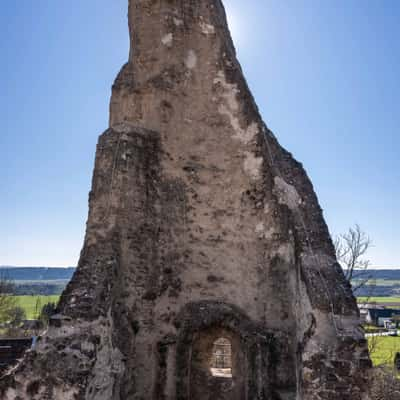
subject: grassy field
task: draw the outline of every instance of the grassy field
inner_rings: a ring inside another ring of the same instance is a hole
[[[391,303],[398,302],[400,305],[400,297],[358,297],[357,300],[359,303],[366,302],[373,303],[371,302],[382,303]]]
[[[26,312],[28,319],[34,319],[36,316],[36,305],[39,300],[39,307],[41,308],[46,304],[52,302],[57,303],[60,296],[56,295],[51,296],[16,296],[18,301],[18,305],[22,307]]]
[[[396,352],[400,352],[400,337],[381,336],[377,337],[369,337],[368,339],[371,359],[375,367],[384,364],[392,366]]]

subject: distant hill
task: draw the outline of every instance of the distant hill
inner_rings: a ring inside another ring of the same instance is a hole
[[[5,277],[11,280],[18,281],[41,281],[64,280],[70,280],[75,272],[75,267],[60,268],[48,267],[20,267],[4,266],[0,266],[0,275]]]
[[[374,277],[375,279],[392,280],[400,280],[400,267],[399,265],[398,269],[369,269],[367,273],[371,273]]]
[[[0,275],[6,276],[10,279],[15,280],[28,280],[32,281],[35,280],[39,281],[54,280],[60,280],[71,279],[76,268],[74,267],[59,268],[53,267],[36,267],[28,266],[24,267],[4,266],[0,266]],[[398,269],[368,269],[367,273],[376,279],[381,280],[400,280],[400,265]]]
[[[15,282],[15,293],[19,295],[53,295],[60,294],[71,279],[75,271],[75,267],[60,268],[48,267],[22,267],[0,266],[0,276],[6,277]],[[365,274],[372,278],[369,283],[357,292],[357,296],[371,296],[400,297],[400,266],[399,269],[368,269]],[[354,284],[358,283],[355,280]]]
[[[360,280],[354,279],[353,282],[354,286],[357,286],[359,282],[368,277],[369,279],[368,283],[357,291],[357,296],[400,297],[400,268],[398,269],[369,269],[365,272],[361,272]],[[355,276],[358,277],[357,273]]]

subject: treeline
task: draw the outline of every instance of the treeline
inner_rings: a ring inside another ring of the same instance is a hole
[[[75,267],[60,268],[48,267],[20,267],[0,266],[0,276],[15,281],[23,280],[28,281],[36,281],[59,280],[65,280],[69,281],[72,277],[75,271]]]
[[[72,277],[75,271],[75,267],[62,268],[46,267],[16,267],[4,266],[0,268],[0,279],[2,279],[12,283],[13,288],[12,293],[15,295],[33,295],[37,296],[42,295],[60,295]]]
[[[386,280],[399,280],[400,282],[400,265],[398,269],[373,269],[368,268],[367,272],[373,279]]]
[[[382,297],[396,297],[400,296],[400,269],[368,269],[358,275],[356,273],[357,278],[352,281],[354,287],[358,287],[357,292],[357,296],[366,297],[371,296]],[[367,284],[363,285],[360,288],[358,284],[364,280],[367,280]]]
[[[41,295],[45,296],[52,295],[60,295],[64,289],[68,282],[67,280],[63,282],[51,283],[22,283],[14,282],[13,295]]]
[[[357,296],[362,297],[367,297],[371,296],[376,297],[400,297],[400,281],[398,285],[392,285],[372,284],[362,287],[357,290]]]

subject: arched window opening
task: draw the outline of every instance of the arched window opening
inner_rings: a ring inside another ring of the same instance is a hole
[[[225,338],[219,338],[214,342],[213,347],[211,361],[211,372],[212,376],[226,378],[232,378],[232,349],[230,340]]]

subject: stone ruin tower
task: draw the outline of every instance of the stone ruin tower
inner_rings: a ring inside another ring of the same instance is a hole
[[[362,398],[363,376],[370,363],[359,321],[355,300],[336,260],[333,245],[312,185],[300,163],[282,148],[263,122],[242,73],[228,29],[221,0],[129,0],[129,23],[131,42],[129,61],[121,70],[112,88],[109,129],[100,136],[97,148],[86,235],[77,271],[62,296],[58,314],[53,317],[48,331],[20,364],[0,380],[1,399],[84,400],[358,400]]]

